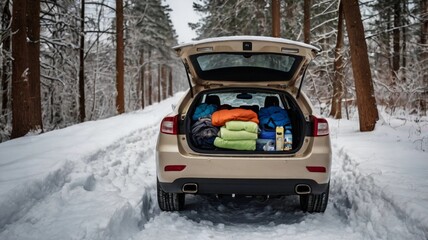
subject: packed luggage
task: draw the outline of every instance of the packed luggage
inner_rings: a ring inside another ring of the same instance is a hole
[[[257,114],[254,111],[240,108],[237,108],[233,109],[225,109],[219,110],[213,113],[212,118],[212,122],[214,126],[224,126],[226,122],[235,120],[246,121],[250,121],[254,122],[258,124],[259,122]]]
[[[217,111],[213,113],[212,120],[214,126],[220,126],[220,131],[218,136],[214,142],[214,146],[221,148],[227,149],[240,150],[256,150],[256,140],[258,137],[258,124],[259,122],[257,114],[254,111],[240,108],[227,110],[227,109]]]
[[[211,122],[211,118],[201,118],[196,121],[192,126],[192,132],[191,136],[193,141],[196,145],[198,147],[204,149],[213,149],[214,147],[214,141],[218,134],[218,128],[213,126]]]
[[[260,109],[259,114],[260,126],[261,132],[260,134],[262,139],[274,139],[276,135],[275,133],[276,131],[276,127],[281,126],[287,128],[287,127],[291,129],[291,123],[286,110],[280,107],[276,106],[271,106],[269,107],[265,107]]]
[[[197,106],[192,116],[193,123],[192,128],[192,137],[193,142],[198,148],[205,149],[224,149],[254,151],[285,151],[292,150],[292,130],[291,121],[286,110],[279,106],[278,101],[274,99],[273,104],[267,105],[265,101],[265,107],[260,108],[258,113],[252,110],[239,107],[235,108],[230,107],[226,108],[222,107],[217,99],[216,104],[204,103]]]
[[[261,108],[259,112],[260,130],[258,145],[259,150],[262,146],[264,151],[277,151],[292,150],[292,131],[291,121],[286,110],[278,106],[273,105]],[[276,147],[272,147],[273,144]]]
[[[196,107],[195,111],[192,117],[192,120],[197,121],[198,119],[205,118],[211,118],[211,115],[216,111],[218,107],[216,105],[212,104],[202,103]]]

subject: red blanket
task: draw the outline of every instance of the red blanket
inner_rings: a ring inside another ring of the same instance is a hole
[[[217,111],[212,114],[212,125],[215,126],[224,126],[226,122],[234,120],[247,121],[251,121],[256,123],[259,124],[258,116],[257,115],[254,111],[250,110],[237,108],[238,109],[232,109],[230,110],[226,109]]]

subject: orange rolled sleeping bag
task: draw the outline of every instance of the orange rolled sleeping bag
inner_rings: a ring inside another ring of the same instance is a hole
[[[224,126],[226,122],[234,120],[247,121],[251,121],[256,123],[259,124],[258,116],[257,115],[254,111],[245,109],[237,108],[235,109],[230,109],[232,110],[225,109],[217,111],[212,114],[212,125],[217,127]]]

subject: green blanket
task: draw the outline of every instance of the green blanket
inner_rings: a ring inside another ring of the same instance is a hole
[[[219,137],[216,137],[214,144],[216,147],[229,149],[240,150],[249,150],[254,151],[256,148],[256,140],[234,140],[236,141],[230,140],[225,140]]]
[[[242,130],[253,133],[258,133],[258,126],[255,122],[247,121],[229,121],[225,123],[226,128],[229,130],[240,131]]]
[[[242,131],[236,131],[228,130],[227,128],[223,127],[220,128],[219,137],[220,137],[226,140],[256,140],[258,136],[257,133],[253,133],[241,130]]]

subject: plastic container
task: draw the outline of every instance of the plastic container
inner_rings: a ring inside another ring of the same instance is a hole
[[[292,150],[292,142],[293,144],[292,136],[292,132],[290,130],[286,130],[284,136],[284,148],[285,152],[287,150]]]
[[[276,127],[276,151],[283,151],[284,147],[284,127],[280,126],[278,127]]]

